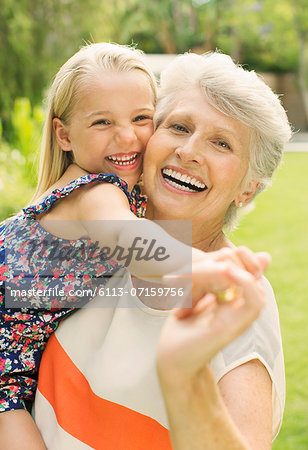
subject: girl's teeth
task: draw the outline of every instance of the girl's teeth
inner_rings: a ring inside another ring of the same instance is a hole
[[[129,165],[134,164],[138,155],[139,154],[135,154],[131,156],[126,156],[120,157],[112,156],[108,157],[109,160],[114,163],[118,165]]]

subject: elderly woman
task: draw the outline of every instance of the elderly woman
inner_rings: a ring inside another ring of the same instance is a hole
[[[124,294],[116,299],[112,307],[103,307],[102,298],[96,298],[90,308],[80,310],[63,322],[48,344],[41,364],[34,416],[48,449],[88,448],[137,449],[264,449],[269,448],[281,425],[284,403],[284,368],[277,308],[271,287],[266,279],[261,280],[268,300],[259,318],[243,333],[256,316],[257,292],[248,279],[239,280],[240,290],[233,301],[222,305],[212,294],[201,300],[187,318],[161,309],[150,302],[145,290],[136,292],[140,283],[123,272],[121,282]],[[290,136],[290,129],[285,112],[274,94],[256,74],[236,66],[228,56],[215,53],[201,56],[189,54],[178,57],[162,74],[160,95],[155,118],[156,130],[148,145],[144,161],[144,186],[148,196],[147,217],[154,220],[192,220],[192,244],[205,252],[233,246],[222,231],[224,227],[231,228],[235,221],[238,209],[244,207],[267,186],[280,161],[284,145]],[[120,285],[114,276],[109,283],[110,291]]]

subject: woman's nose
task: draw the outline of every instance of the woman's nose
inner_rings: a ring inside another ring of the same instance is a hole
[[[193,139],[191,136],[186,142],[181,145],[178,146],[175,151],[176,157],[180,159],[183,162],[191,162],[199,164],[203,163],[202,162],[202,154],[200,146],[200,144],[197,139]]]
[[[116,131],[115,138],[116,142],[120,145],[130,145],[135,142],[137,138],[133,127],[131,126],[121,126],[123,127],[119,127]]]

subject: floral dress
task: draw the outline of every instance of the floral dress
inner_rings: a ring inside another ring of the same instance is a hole
[[[36,218],[40,214],[49,210],[56,201],[66,196],[83,185],[95,182],[108,182],[116,185],[126,194],[131,210],[137,217],[144,217],[147,199],[141,195],[138,185],[129,194],[126,182],[115,175],[101,173],[88,175],[75,180],[63,188],[55,190],[38,204],[24,208],[18,215],[5,221],[0,227],[0,412],[25,408],[33,401],[37,383],[37,375],[42,353],[50,336],[57,328],[61,319],[91,300],[97,291],[121,266],[103,253],[97,243],[85,238],[74,240],[62,239],[52,235],[42,228]],[[77,292],[86,292],[86,295],[78,296]]]

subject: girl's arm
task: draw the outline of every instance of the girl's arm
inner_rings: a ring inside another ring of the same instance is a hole
[[[165,275],[175,273],[188,276],[189,284],[191,284],[191,264],[199,261],[209,265],[213,261],[228,261],[260,276],[264,271],[268,262],[267,258],[256,258],[253,253],[246,250],[225,249],[217,252],[206,253],[186,245],[175,239],[154,222],[144,219],[139,219],[130,211],[126,196],[119,188],[110,184],[99,184],[84,190],[77,204],[77,216],[85,230],[92,240],[99,243],[101,247],[115,254],[111,257],[128,268],[132,274],[138,277],[162,282]],[[192,280],[194,286],[193,299],[199,298],[208,291],[208,281],[205,282],[204,277],[198,277],[198,283],[194,283],[194,273]],[[219,290],[227,288],[229,284],[217,286]]]
[[[36,426],[35,423],[29,413],[25,410],[15,410],[0,414],[0,434],[1,448],[7,450],[47,450],[39,431]]]
[[[144,219],[137,218],[130,210],[126,195],[118,187],[106,183],[89,187],[81,194],[77,208],[77,215],[89,237],[103,248],[110,249],[109,255],[114,253],[115,259],[121,264],[127,267],[133,275],[143,278],[161,278],[166,274],[179,270],[193,261],[202,260],[207,257],[207,254],[182,243],[172,237],[154,222]]]

